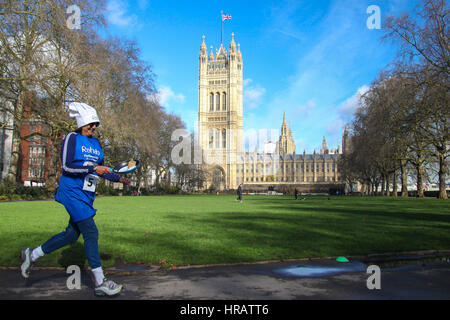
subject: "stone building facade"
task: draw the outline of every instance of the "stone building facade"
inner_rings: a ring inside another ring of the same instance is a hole
[[[275,146],[259,154],[257,148],[252,152],[244,152],[243,121],[243,62],[240,44],[236,45],[233,33],[228,53],[224,48],[222,43],[214,55],[212,46],[208,55],[204,36],[200,49],[199,64],[198,136],[198,142],[203,151],[204,167],[211,173],[207,186],[218,190],[235,189],[242,183],[247,190],[262,191],[277,189],[283,190],[297,188],[302,192],[327,192],[331,190],[341,190],[345,187],[338,169],[338,160],[342,152],[340,145],[335,149],[329,149],[324,136],[321,151],[311,154],[297,153],[291,129],[288,124],[284,113],[278,141],[271,143]],[[347,137],[344,131],[343,140]]]

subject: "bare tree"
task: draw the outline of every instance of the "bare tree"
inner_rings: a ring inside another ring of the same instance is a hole
[[[50,70],[49,66],[57,51],[64,47],[54,45],[64,43],[60,40],[68,38],[63,36],[69,34],[66,24],[66,10],[68,6],[73,5],[75,1],[58,1],[29,0],[25,1],[5,1],[0,6],[0,54],[2,58],[0,79],[2,95],[11,102],[12,108],[4,110],[14,117],[13,143],[9,179],[18,180],[20,160],[20,145],[21,139],[20,134],[24,113],[24,102],[29,91],[33,91],[42,95],[42,80],[58,80],[57,76]],[[84,0],[76,2],[80,8],[86,12],[84,16],[84,27],[89,29],[89,25],[95,24],[102,19],[98,9],[104,1],[93,2]],[[60,58],[67,57],[67,49],[59,50]],[[59,77],[59,81],[64,85],[64,78]]]
[[[410,73],[421,81],[421,86],[424,92],[421,98],[424,109],[421,116],[421,128],[429,137],[429,144],[433,145],[435,155],[438,159],[440,167],[439,172],[439,198],[447,199],[446,187],[447,161],[449,150],[449,104],[448,93],[450,88],[449,81],[450,62],[449,17],[450,11],[447,0],[422,0],[416,11],[415,15],[406,14],[398,18],[392,17],[387,18],[385,39],[391,39],[399,43],[399,57],[404,65],[409,65]]]

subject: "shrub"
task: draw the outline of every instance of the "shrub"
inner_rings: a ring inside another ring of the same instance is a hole
[[[39,199],[47,199],[51,197],[51,194],[43,187],[28,187],[10,180],[4,179],[0,184],[0,195],[4,201],[5,199],[12,200],[18,200],[22,199],[26,200]]]
[[[2,180],[0,184],[0,195],[5,195],[9,197],[14,194],[17,186],[17,183],[14,181],[6,178]]]
[[[100,195],[109,196],[117,196],[119,193],[119,191],[110,186],[108,186],[103,182],[105,181],[100,181],[97,186],[97,188],[96,193]]]

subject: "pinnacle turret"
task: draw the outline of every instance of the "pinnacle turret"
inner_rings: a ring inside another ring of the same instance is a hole
[[[209,62],[211,62],[215,60],[213,52],[213,46],[210,47],[211,49],[209,56]]]
[[[230,45],[230,52],[235,52],[236,48],[236,44],[234,38],[234,33],[232,33],[232,39]]]
[[[203,39],[200,50],[202,51],[200,52],[206,54],[207,48],[205,41],[205,37],[203,34],[202,39]]]

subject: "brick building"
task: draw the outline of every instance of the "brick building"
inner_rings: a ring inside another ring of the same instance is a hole
[[[41,121],[33,119],[28,119],[22,123],[20,134],[22,138],[20,149],[21,154],[20,179],[23,182],[25,186],[43,186],[48,177],[48,170],[50,162],[49,145],[50,147],[50,139],[44,136],[47,130],[45,123]]]

